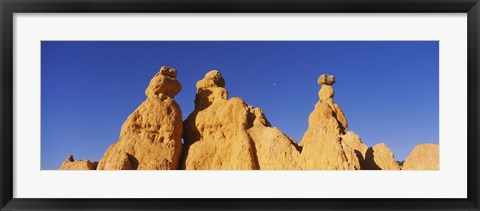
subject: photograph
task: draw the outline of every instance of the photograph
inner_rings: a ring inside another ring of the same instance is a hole
[[[0,0],[2,60],[1,109],[0,210],[343,210],[479,210],[479,123],[480,59],[480,0],[347,1],[313,0],[304,1],[284,0],[248,1],[94,0],[84,1],[50,0],[22,1]]]
[[[41,146],[41,170],[398,170],[440,170],[439,139],[439,41],[326,41],[134,41],[53,41],[41,41]]]

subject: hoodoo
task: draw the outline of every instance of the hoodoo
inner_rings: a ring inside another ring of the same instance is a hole
[[[96,170],[98,163],[99,162],[92,162],[88,160],[75,160],[72,155],[69,155],[65,161],[64,161],[59,169],[60,170]]]
[[[173,97],[181,91],[181,84],[176,80],[177,72],[174,68],[163,66],[157,74],[151,79],[150,83],[145,92],[147,98],[127,119],[122,126],[119,140],[108,148],[98,165],[98,170],[160,170],[177,169],[182,149],[181,137],[182,133],[182,113],[180,108]]]
[[[229,98],[225,80],[219,71],[213,70],[205,74],[204,78],[196,82],[196,92],[193,112],[182,123],[182,112],[174,98],[181,90],[181,86],[177,79],[177,70],[164,66],[151,80],[145,92],[146,100],[132,113],[128,117],[121,128],[119,139],[108,148],[99,162],[91,162],[87,160],[76,160],[70,155],[62,164],[59,170],[174,170],[178,169],[195,170],[401,170],[390,149],[382,143],[369,147],[363,143],[360,137],[352,131],[348,131],[348,122],[342,109],[334,101],[335,92],[332,86],[335,82],[335,76],[323,74],[318,77],[320,88],[318,95],[319,99],[308,119],[308,128],[299,144],[276,127],[272,127],[262,109],[247,104],[239,97]],[[406,160],[403,166],[404,170],[439,170],[439,149],[437,144],[420,144],[415,147]]]
[[[297,160],[299,153],[296,142],[284,134],[278,129],[271,126],[260,108],[255,108],[247,104],[240,98],[234,98],[228,99],[228,93],[225,87],[225,81],[219,71],[213,70],[206,74],[204,78],[196,83],[197,93],[195,99],[195,109],[184,122],[184,133],[185,151],[182,168],[189,170],[213,170],[217,169],[230,170],[269,169],[298,169]]]
[[[439,144],[419,144],[415,146],[415,147],[406,159],[402,169],[407,170],[439,170]]]
[[[365,161],[366,165],[364,169],[371,170],[400,170],[400,166],[399,165],[394,158],[394,156],[390,149],[383,143],[381,143],[373,146],[367,149],[365,156]]]
[[[348,123],[347,122],[343,112],[338,105],[334,103],[333,99],[334,95],[334,91],[332,86],[335,82],[335,76],[323,74],[318,78],[318,83],[321,87],[319,94],[319,100],[316,104],[313,111],[310,115],[308,121],[308,128],[304,135],[300,144],[302,147],[301,157],[302,169],[323,170],[355,170],[354,161],[349,161],[343,148],[341,142],[341,136],[346,132]]]

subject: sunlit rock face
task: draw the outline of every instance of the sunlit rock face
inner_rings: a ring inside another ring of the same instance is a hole
[[[347,131],[346,133],[340,136],[341,138],[341,143],[346,155],[347,159],[354,165],[355,169],[366,169],[365,157],[368,147],[368,146],[363,143],[361,139],[357,134],[352,131]]]
[[[160,170],[177,169],[179,164],[182,148],[181,138],[183,129],[182,122],[182,113],[180,108],[173,97],[181,91],[181,84],[176,80],[177,72],[174,68],[163,66],[157,74],[152,78],[148,87],[145,92],[147,98],[135,111],[128,116],[121,129],[119,140],[108,148],[98,165],[97,170]]]
[[[58,169],[61,170],[96,170],[98,163],[99,162],[92,162],[88,160],[75,160],[72,155],[69,155],[66,160],[62,163],[60,168]]]
[[[367,149],[365,156],[365,164],[366,164],[364,169],[371,170],[400,170],[400,166],[399,165],[396,161],[393,154],[389,148],[383,143],[381,143],[373,146]]]
[[[318,94],[319,98],[308,118],[308,127],[299,144],[280,130],[272,126],[261,109],[247,104],[240,97],[229,98],[225,80],[219,71],[213,70],[205,74],[204,78],[197,82],[194,111],[182,123],[182,111],[173,98],[183,89],[177,79],[177,70],[163,66],[151,80],[145,91],[146,99],[128,117],[122,126],[119,139],[108,148],[99,162],[92,162],[88,160],[74,160],[73,156],[69,156],[61,165],[60,170],[173,170],[177,169],[196,170],[401,170],[390,149],[382,143],[369,147],[363,143],[359,135],[348,129],[348,122],[340,106],[334,102],[335,91],[332,87],[336,80],[334,76],[324,74],[319,76],[318,81],[320,88]],[[414,148],[403,165],[403,170],[439,170],[439,149],[437,144],[420,144]]]
[[[287,169],[298,169],[297,159],[299,154],[297,143],[277,129],[271,126],[260,108],[255,108],[247,104],[240,98],[234,98],[228,99],[228,93],[225,87],[225,81],[219,71],[213,70],[206,74],[204,78],[196,83],[197,92],[195,100],[195,109],[184,122],[184,136],[185,150],[182,165],[182,169],[193,170],[241,170],[276,169],[280,170]]]
[[[402,169],[405,170],[439,170],[439,144],[419,144],[415,146],[415,147],[406,159]]]
[[[321,87],[319,94],[319,100],[316,104],[313,111],[310,115],[308,121],[308,128],[303,137],[300,143],[302,150],[300,160],[302,169],[333,170],[354,170],[356,167],[359,168],[359,160],[354,160],[354,156],[350,156],[353,160],[349,160],[341,143],[341,136],[347,131],[347,122],[343,112],[338,105],[333,102],[334,92],[332,86],[335,82],[334,76],[324,74],[319,77],[318,82]],[[349,154],[352,150],[348,149]]]

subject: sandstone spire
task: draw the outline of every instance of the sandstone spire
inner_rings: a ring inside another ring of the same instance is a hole
[[[234,98],[228,99],[228,93],[225,87],[225,81],[220,73],[215,69],[206,74],[204,78],[196,83],[197,93],[195,99],[195,109],[184,122],[184,133],[185,151],[182,168],[188,169],[209,170],[221,169],[226,170],[269,169],[297,169],[296,160],[299,154],[295,142],[276,128],[272,128],[261,109],[247,105],[241,98]]]
[[[321,87],[319,94],[319,100],[316,105],[308,120],[309,125],[307,130],[304,135],[300,144],[303,148],[301,154],[302,169],[338,170],[351,170],[355,169],[353,161],[349,161],[341,144],[341,140],[340,136],[347,130],[347,122],[345,117],[339,106],[333,102],[334,91],[331,86],[335,81],[334,76],[324,74],[319,77],[318,82]],[[357,160],[357,168],[359,165],[359,161]]]
[[[347,131],[348,129],[348,123],[346,118],[343,112],[340,107],[336,104],[334,103],[333,98],[335,93],[331,85],[335,84],[335,76],[331,75],[322,74],[318,79],[318,83],[321,87],[319,94],[320,101],[327,103],[333,110],[335,113],[337,120],[340,122],[342,131]]]
[[[152,78],[148,87],[145,92],[147,98],[127,119],[124,123],[121,129],[119,141],[111,145],[105,153],[98,165],[98,170],[142,170],[177,169],[182,149],[181,137],[182,133],[182,113],[179,106],[173,98],[181,89],[180,83],[176,80],[177,72],[174,68],[163,66],[157,74]]]
[[[439,170],[439,144],[419,144],[415,146],[415,147],[406,159],[402,169],[405,170]]]
[[[65,161],[64,161],[59,169],[60,170],[94,170],[97,168],[98,162],[92,162],[88,160],[75,160],[72,155],[69,155]]]
[[[383,143],[381,143],[374,145],[374,146],[367,149],[365,157],[366,168],[364,169],[371,170],[400,170],[400,167],[394,158],[394,156],[390,149]]]

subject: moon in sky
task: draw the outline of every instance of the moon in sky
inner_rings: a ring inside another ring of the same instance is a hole
[[[276,86],[276,83],[273,83],[273,86]]]

